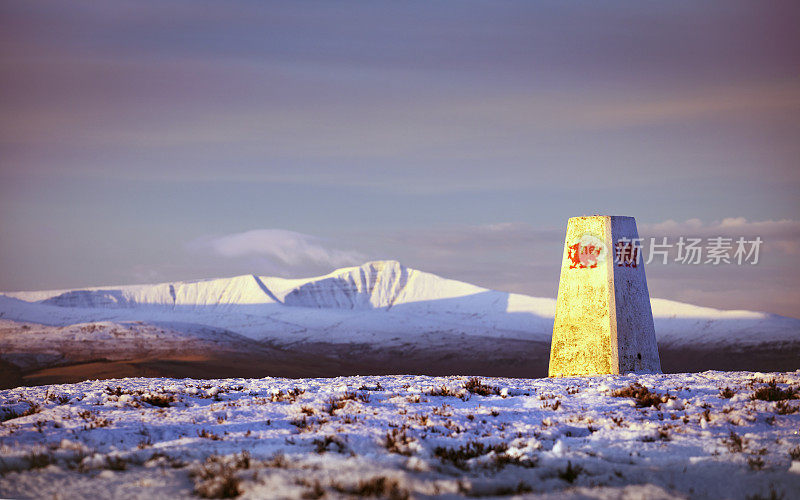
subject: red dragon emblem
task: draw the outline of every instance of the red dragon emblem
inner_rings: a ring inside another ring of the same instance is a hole
[[[596,268],[598,264],[598,258],[601,254],[602,248],[601,246],[591,244],[582,246],[580,241],[568,247],[568,258],[571,260],[570,269],[583,268]]]

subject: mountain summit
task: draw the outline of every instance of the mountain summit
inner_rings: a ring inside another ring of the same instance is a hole
[[[476,286],[408,268],[393,260],[368,262],[360,266],[339,269],[323,276],[301,279],[287,279],[250,274],[228,278],[175,282],[158,284],[87,288],[83,289],[4,293],[3,295],[24,301],[60,307],[77,308],[133,308],[139,306],[198,307],[213,307],[229,305],[282,304],[287,306],[328,309],[387,309],[396,304],[460,297],[489,291]]]

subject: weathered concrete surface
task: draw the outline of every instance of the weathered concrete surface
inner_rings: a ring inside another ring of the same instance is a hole
[[[549,376],[568,376],[661,371],[643,262],[637,254],[636,246],[628,242],[639,237],[634,218],[615,216],[591,216],[569,218],[563,255],[549,365]]]

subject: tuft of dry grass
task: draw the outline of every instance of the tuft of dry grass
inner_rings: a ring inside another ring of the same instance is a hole
[[[346,403],[346,399],[334,398],[330,398],[326,405],[325,410],[329,415],[334,416],[336,411],[341,409],[345,407]]]
[[[723,442],[731,453],[742,452],[744,448],[745,440],[740,436],[731,430],[728,438],[723,438]]]
[[[394,453],[406,456],[410,456],[412,452],[409,448],[409,444],[413,443],[413,439],[408,437],[404,429],[395,429],[390,430],[385,437],[384,446],[390,453]]]
[[[613,392],[612,397],[629,397],[634,399],[636,403],[636,406],[640,408],[653,406],[657,408],[669,399],[669,395],[661,395],[651,391],[644,386],[634,381],[630,386]]]
[[[196,433],[199,437],[216,441],[221,440],[222,438],[210,431],[206,429],[201,430]]]
[[[477,377],[473,377],[468,380],[464,387],[469,393],[476,394],[481,396],[500,395],[501,393],[499,388],[497,387],[483,384],[481,380]]]
[[[531,486],[522,481],[521,481],[514,487],[500,487],[491,494],[498,496],[505,496],[520,495],[534,491]]]
[[[339,484],[332,485],[335,490],[340,493],[362,498],[369,497],[378,497],[387,498],[391,500],[405,500],[409,498],[409,492],[401,488],[397,479],[392,479],[382,476],[378,476],[373,478],[360,481],[355,487],[345,487]]]
[[[580,474],[584,472],[584,470],[580,465],[573,466],[569,460],[567,466],[564,470],[558,472],[558,477],[563,480],[571,484],[577,479]]]
[[[296,401],[305,391],[304,389],[300,389],[296,387],[289,390],[285,393],[281,390],[274,393],[269,396],[269,400],[272,402],[288,402],[292,403]]]
[[[444,385],[443,385],[438,388],[433,388],[426,392],[425,394],[429,396],[442,397],[460,397],[460,392],[450,388]]]
[[[310,483],[301,479],[297,483],[311,488],[302,494],[302,499],[315,500],[326,496],[326,490],[322,486],[318,479],[312,483]]]
[[[442,406],[440,407],[434,407],[432,411],[433,414],[436,415],[445,417],[449,417],[453,415],[452,411],[452,407],[446,404],[442,404]]]
[[[370,395],[365,393],[351,392],[345,392],[339,399],[343,400],[347,400],[360,401],[364,403],[369,403],[370,399]]]
[[[787,415],[796,413],[800,410],[800,406],[794,406],[790,404],[787,400],[783,400],[776,403],[776,413],[780,415]]]
[[[238,470],[247,469],[250,465],[250,456],[243,451],[242,454],[231,459],[213,455],[207,458],[205,463],[191,472],[195,482],[194,492],[199,496],[205,498],[234,498],[242,494],[241,481],[237,474]]]
[[[290,463],[286,457],[283,452],[276,452],[268,461],[263,462],[263,466],[268,467],[284,469],[289,467]]]
[[[304,415],[303,414],[302,418],[298,418],[290,421],[290,424],[295,426],[299,429],[306,429],[310,428],[309,422],[306,416]]]
[[[506,444],[502,443],[498,445],[487,445],[478,441],[469,441],[465,444],[457,448],[436,447],[433,454],[443,462],[450,463],[460,469],[467,470],[467,461],[487,454],[492,451],[499,453],[504,453],[508,448]]]
[[[339,436],[329,435],[322,438],[313,440],[312,442],[315,446],[315,453],[322,454],[330,450],[332,445],[335,447],[337,452],[341,453],[348,449],[345,443]]]
[[[164,408],[170,407],[170,404],[177,401],[179,399],[173,394],[149,394],[142,397],[141,400],[143,402],[153,406]]]
[[[142,390],[134,390],[124,389],[120,386],[112,387],[107,385],[104,392],[110,396],[120,397],[124,395],[130,395],[134,397],[133,406],[139,406],[139,403],[145,403],[156,407],[165,408],[170,407],[171,404],[179,400],[178,396],[171,393],[163,392],[163,388],[158,394],[148,393]]]
[[[751,396],[751,400],[776,401],[780,401],[799,398],[800,396],[798,388],[790,387],[783,389],[777,387],[777,382],[774,380],[770,380],[767,384],[768,385],[757,388]]]
[[[53,457],[51,454],[44,452],[31,452],[26,458],[30,468],[33,469],[38,469],[46,467],[52,463],[53,463]]]
[[[0,408],[0,422],[4,422],[10,420],[30,415],[40,412],[42,408],[40,405],[29,400],[21,400],[20,402],[28,405],[28,408],[22,411],[18,411],[8,407]]]
[[[110,456],[106,458],[106,468],[111,470],[118,471],[123,471],[127,469],[127,462],[123,458],[116,456]]]
[[[561,404],[560,400],[556,399],[555,402],[551,403],[545,400],[545,403],[543,403],[542,408],[552,408],[552,410],[557,411],[561,405]]]
[[[109,395],[117,396],[117,397],[121,396],[127,392],[124,392],[120,385],[115,388],[111,388],[113,387],[107,385],[105,389],[105,392]]]
[[[84,430],[91,430],[97,428],[107,427],[111,424],[111,420],[104,418],[100,417],[95,413],[89,410],[79,411],[78,415],[87,422],[83,427]]]
[[[765,463],[762,458],[757,456],[748,457],[747,461],[749,468],[756,471],[763,469]]]
[[[462,470],[468,470],[468,461],[472,459],[494,453],[490,466],[495,468],[500,469],[508,465],[515,465],[523,467],[534,467],[536,462],[528,458],[515,457],[507,454],[508,445],[504,443],[500,443],[495,445],[487,445],[478,441],[469,441],[465,444],[457,448],[437,447],[434,451],[434,455],[444,463],[449,463]]]

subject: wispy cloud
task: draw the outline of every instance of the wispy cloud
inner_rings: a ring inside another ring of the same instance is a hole
[[[293,268],[305,266],[313,266],[340,267],[362,263],[367,259],[364,255],[355,251],[335,248],[331,242],[312,235],[281,229],[259,229],[219,236],[201,238],[190,243],[188,247],[198,250],[205,250],[219,256],[233,259],[238,258],[251,258],[255,257]]]

